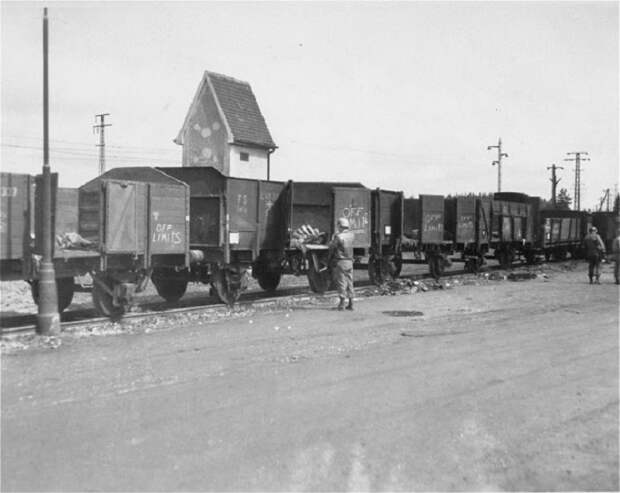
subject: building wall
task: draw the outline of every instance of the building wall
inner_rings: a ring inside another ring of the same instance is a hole
[[[192,108],[189,123],[183,137],[183,153],[182,162],[183,166],[212,166],[228,176],[229,172],[229,162],[228,137],[225,125],[220,116],[212,94],[208,86],[204,86],[198,105]]]
[[[229,157],[229,176],[266,180],[267,178],[267,170],[268,154],[266,150],[236,145],[231,145]],[[249,153],[249,161],[241,161],[241,152]]]

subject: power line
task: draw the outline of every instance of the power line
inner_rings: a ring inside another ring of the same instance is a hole
[[[116,148],[130,150],[142,150],[156,152],[160,151],[169,152],[177,152],[176,148],[145,147],[141,146],[118,145],[108,144],[106,148]],[[69,144],[91,148],[93,143],[80,142],[57,139],[50,139],[50,143],[58,143]],[[6,138],[36,141],[38,143],[42,142],[41,137],[31,136],[23,136],[7,135]],[[39,148],[40,146],[34,148]]]

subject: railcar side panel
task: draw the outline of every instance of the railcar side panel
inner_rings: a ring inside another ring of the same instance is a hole
[[[463,244],[474,243],[476,240],[476,232],[475,228],[476,220],[476,199],[473,197],[456,197],[456,224],[455,239],[456,243]]]
[[[362,188],[354,188],[334,187],[334,210],[332,231],[336,231],[336,223],[340,217],[344,217],[348,219],[351,231],[354,235],[353,248],[369,248],[371,240],[370,229],[371,228],[370,219],[371,202],[370,197],[370,190]]]
[[[437,195],[420,195],[418,199],[406,199],[405,202],[404,234],[408,237],[421,244],[441,244],[444,240],[444,200],[443,196]]]
[[[185,254],[187,246],[187,239],[189,226],[188,195],[187,187],[176,185],[153,183],[149,185],[149,210],[147,216],[149,220],[149,247],[152,255],[180,254]]]
[[[285,209],[283,205],[286,201],[286,194],[283,193],[285,186],[282,182],[261,181],[259,184],[258,229],[259,247],[263,250],[280,250],[286,242],[287,233]]]
[[[3,173],[0,176],[0,259],[5,260],[21,259],[28,254],[29,248],[31,219],[33,177],[26,174]]]
[[[288,219],[288,228],[289,232],[293,232],[305,225],[317,229],[322,233],[326,233],[327,238],[331,238],[334,232],[334,224],[332,204],[333,196],[331,189],[327,184],[315,183],[289,182],[287,186],[287,201],[282,204],[287,209],[286,212]]]
[[[258,182],[253,180],[229,179],[228,184],[227,199],[227,212],[229,216],[229,245],[232,250],[250,250],[258,252],[258,230],[257,226],[258,208]]]
[[[339,217],[346,217],[349,221],[351,230],[354,234],[353,248],[370,248],[370,190],[359,184],[346,184],[323,182],[289,182],[287,187],[288,203],[289,228],[292,232],[304,225],[309,225],[323,233],[327,233],[326,237],[330,239],[336,231],[336,225]]]
[[[102,225],[104,242],[102,246],[104,252],[109,254],[126,253],[136,254],[145,250],[146,223],[145,219],[146,203],[146,186],[141,183],[134,183],[110,181],[103,181],[104,189],[104,213]]]

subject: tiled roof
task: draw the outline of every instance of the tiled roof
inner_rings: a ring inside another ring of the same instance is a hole
[[[215,97],[227,126],[232,134],[232,139],[235,143],[255,145],[267,148],[275,148],[276,146],[271,136],[250,85],[248,82],[238,80],[224,75],[206,71],[201,84],[188,113],[189,116],[194,105],[200,104],[200,95],[205,87],[212,88]],[[188,122],[187,117],[180,134],[182,134]]]

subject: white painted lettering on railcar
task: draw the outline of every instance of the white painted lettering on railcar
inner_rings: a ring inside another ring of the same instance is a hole
[[[438,213],[427,213],[423,215],[423,231],[430,232],[443,232],[443,215]]]
[[[342,215],[348,219],[350,226],[350,230],[354,231],[359,230],[364,230],[369,223],[369,215],[367,211],[362,207],[345,207],[343,211]]]
[[[164,243],[176,245],[182,243],[182,236],[181,232],[175,230],[173,224],[157,223],[154,230],[152,240],[155,243]]]
[[[8,187],[2,186],[4,187],[0,187],[0,196],[3,197],[16,197],[18,194],[18,188],[16,187]]]
[[[248,198],[247,194],[238,194],[237,197],[237,209],[239,214],[242,215],[248,215]]]

